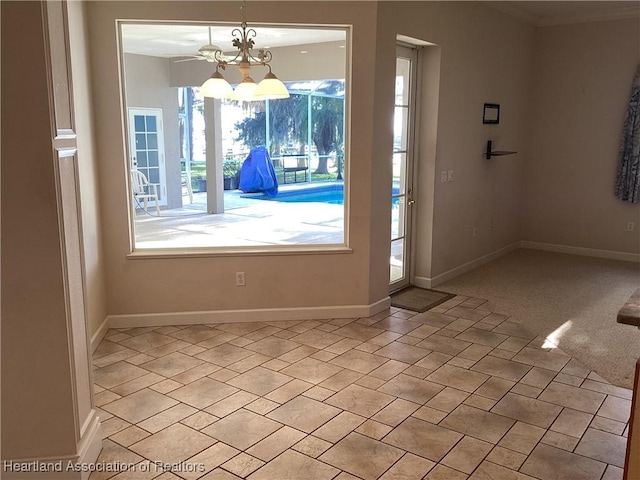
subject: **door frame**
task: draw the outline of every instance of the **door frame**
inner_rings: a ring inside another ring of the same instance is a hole
[[[391,282],[391,265],[390,263],[389,294],[400,290],[412,284],[413,280],[415,244],[414,240],[415,234],[413,226],[415,222],[415,202],[417,198],[416,183],[418,167],[418,148],[416,138],[416,132],[418,128],[418,121],[419,115],[417,114],[420,82],[419,48],[415,45],[408,44],[403,42],[398,42],[396,46],[396,58],[404,58],[409,59],[411,63],[409,97],[407,104],[409,110],[407,120],[406,133],[407,137],[405,150],[399,150],[406,153],[405,191],[404,200],[406,200],[404,238],[403,265],[403,276],[397,280]],[[391,155],[398,153],[394,148]],[[394,99],[394,117],[396,105]]]

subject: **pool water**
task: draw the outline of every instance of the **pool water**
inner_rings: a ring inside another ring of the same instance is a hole
[[[340,205],[344,205],[344,190],[342,184],[332,184],[328,185],[313,185],[306,188],[291,190],[281,190],[274,199],[263,194],[258,193],[242,194],[241,198],[257,200],[265,200],[289,203],[296,203],[313,202]],[[396,208],[399,203],[399,198],[392,198],[392,207]],[[395,187],[392,192],[398,195],[399,188]]]
[[[291,202],[295,203],[302,202],[316,202],[342,205],[344,202],[344,192],[341,190],[335,190],[331,191],[306,193],[302,192],[294,195],[285,195],[274,198],[273,200],[281,202]]]
[[[281,189],[276,197],[272,198],[262,194],[244,194],[240,196],[244,198],[249,198],[257,200],[266,200],[280,202],[293,203],[314,202],[340,205],[344,204],[344,192],[343,185],[341,184],[310,185],[305,188],[287,189]]]

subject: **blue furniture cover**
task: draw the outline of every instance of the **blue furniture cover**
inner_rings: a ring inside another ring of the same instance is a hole
[[[263,192],[270,197],[275,197],[278,192],[278,184],[275,171],[266,146],[259,146],[253,148],[243,163],[240,174],[240,182],[239,187],[243,192],[248,193]]]

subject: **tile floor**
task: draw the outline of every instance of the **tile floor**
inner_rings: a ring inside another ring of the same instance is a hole
[[[106,438],[98,462],[110,471],[93,472],[91,479],[157,479],[342,480],[352,479],[505,480],[621,480],[632,392],[612,385],[557,349],[542,348],[544,342],[481,299],[458,296],[423,314],[394,308],[370,318],[154,327],[110,330],[94,355],[95,398]]]

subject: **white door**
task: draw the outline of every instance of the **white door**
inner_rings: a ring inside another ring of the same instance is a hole
[[[129,122],[129,137],[131,168],[136,169],[143,173],[151,184],[158,184],[159,205],[167,205],[164,141],[162,121],[162,109],[150,108],[130,108],[128,112]],[[151,201],[151,206],[156,202]]]
[[[396,79],[394,125],[394,143],[392,159],[393,176],[392,181],[392,206],[391,229],[390,258],[390,291],[394,291],[409,285],[411,269],[411,228],[413,197],[413,171],[414,137],[413,133],[415,113],[416,68],[417,54],[415,49],[398,45],[396,59]]]

